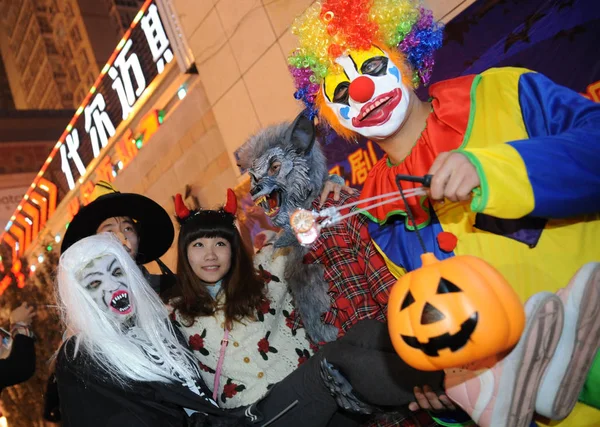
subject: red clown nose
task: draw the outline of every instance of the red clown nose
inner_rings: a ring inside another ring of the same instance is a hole
[[[369,78],[365,76],[360,76],[351,83],[349,87],[349,94],[351,98],[355,101],[360,103],[364,103],[371,99],[373,95],[375,90],[375,86],[373,81]]]

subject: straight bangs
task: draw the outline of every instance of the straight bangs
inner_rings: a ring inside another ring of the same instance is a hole
[[[235,217],[227,213],[220,211],[200,211],[192,218],[187,221],[181,228],[179,238],[182,244],[183,248],[187,249],[188,245],[195,240],[199,238],[223,238],[227,240],[231,243],[235,241],[235,235],[239,232],[235,226]]]

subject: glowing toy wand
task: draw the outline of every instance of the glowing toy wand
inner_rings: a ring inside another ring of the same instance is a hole
[[[319,236],[321,229],[338,223],[345,219],[366,211],[369,209],[401,200],[404,197],[397,191],[371,197],[336,207],[331,207],[318,211],[314,210],[298,209],[291,214],[290,219],[290,224],[299,242],[304,246],[308,246],[315,242]],[[424,186],[402,192],[405,198],[427,195],[426,189],[431,185],[432,175],[419,176],[407,175],[396,175],[396,181],[401,180],[420,183]],[[340,210],[357,205],[381,199],[387,199],[370,205],[345,215],[340,215]]]

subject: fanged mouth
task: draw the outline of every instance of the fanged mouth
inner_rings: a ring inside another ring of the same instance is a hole
[[[120,314],[128,314],[131,312],[132,308],[130,303],[129,296],[127,292],[122,290],[119,290],[112,295],[110,303],[111,308],[116,312]]]
[[[267,216],[271,217],[275,216],[279,212],[281,205],[281,190],[275,189],[268,195],[264,195],[258,198],[254,201],[255,205],[261,207],[265,212]]]
[[[354,127],[369,127],[378,125],[382,125],[388,121],[391,116],[393,111],[400,102],[402,98],[402,94],[401,89],[397,88],[389,92],[381,95],[380,95],[372,101],[364,105],[361,109],[357,117],[352,118],[352,123]]]
[[[453,335],[446,333],[429,339],[427,343],[421,343],[416,337],[401,335],[402,338],[406,344],[413,348],[418,349],[430,357],[439,356],[438,351],[447,348],[454,352],[465,346],[468,342],[478,323],[478,313],[474,313],[466,320],[462,323],[460,331]]]

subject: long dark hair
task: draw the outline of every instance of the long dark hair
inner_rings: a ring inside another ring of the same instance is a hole
[[[178,241],[177,272],[178,282],[172,294],[174,308],[180,312],[184,320],[185,326],[191,326],[196,317],[213,315],[217,310],[223,310],[225,315],[225,324],[231,330],[234,321],[241,321],[246,318],[254,319],[259,306],[264,299],[265,285],[254,268],[252,256],[247,251],[242,243],[240,234],[234,223],[236,217],[222,210],[202,210],[190,216],[181,226]],[[225,303],[223,307],[218,307],[216,301],[209,293],[205,285],[195,274],[189,262],[187,251],[189,244],[199,238],[218,238],[226,239],[231,247],[232,256],[230,269],[222,279],[221,288],[225,295]]]

